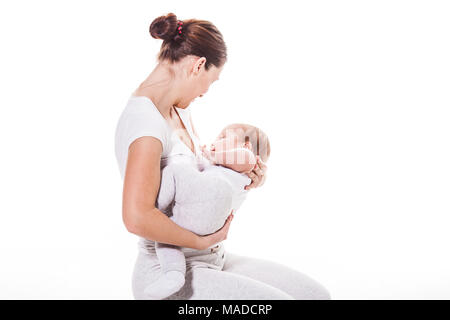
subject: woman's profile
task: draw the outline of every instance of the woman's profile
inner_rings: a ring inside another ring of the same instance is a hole
[[[122,206],[122,217],[126,229],[138,237],[138,253],[132,276],[132,290],[135,299],[152,299],[145,290],[160,277],[161,269],[155,250],[155,242],[182,247],[186,262],[186,282],[179,291],[164,299],[234,299],[243,300],[280,299],[284,300],[299,299],[330,299],[330,295],[326,288],[311,278],[293,269],[271,261],[238,255],[226,251],[223,242],[226,238],[233,217],[231,213],[222,227],[212,234],[201,236],[179,226],[155,206],[161,183],[161,171],[174,156],[182,155],[195,159],[202,153],[200,139],[195,130],[189,107],[193,100],[206,94],[211,84],[218,80],[227,60],[227,49],[222,34],[210,21],[194,19],[179,20],[175,14],[170,13],[156,18],[150,25],[150,33],[153,38],[163,40],[156,66],[147,77],[130,96],[117,124],[115,135],[115,153],[123,183]],[[259,159],[254,168],[247,176],[252,180],[247,189],[259,187],[265,183],[266,164]]]

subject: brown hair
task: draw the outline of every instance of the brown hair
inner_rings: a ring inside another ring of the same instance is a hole
[[[192,55],[206,58],[205,68],[207,71],[212,64],[219,69],[226,61],[227,57],[227,49],[221,33],[210,21],[194,19],[183,20],[181,35],[178,31],[177,16],[173,13],[168,13],[167,15],[156,18],[151,24],[149,30],[152,37],[156,39],[162,39],[163,41],[158,57],[159,61],[169,60],[171,62],[176,62],[188,55]]]

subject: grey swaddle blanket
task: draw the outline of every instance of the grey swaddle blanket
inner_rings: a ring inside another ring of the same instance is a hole
[[[200,169],[196,160],[185,155],[177,155],[172,157],[169,163],[162,169],[160,189],[157,199],[157,208],[166,214],[178,225],[199,235],[205,235],[213,233],[222,227],[232,210],[237,210],[245,199],[248,191],[243,188],[250,183],[251,179],[246,175],[222,166],[207,164],[203,163]],[[162,273],[161,277],[146,288],[145,293],[152,299],[163,299],[178,291],[185,284],[186,262],[184,254],[180,247],[156,242],[155,247],[160,264]]]

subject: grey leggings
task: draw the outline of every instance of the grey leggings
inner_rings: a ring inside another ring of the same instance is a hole
[[[214,247],[202,250],[183,248],[186,258],[186,281],[182,289],[163,300],[233,300],[324,300],[331,299],[330,294],[323,286],[311,278],[297,271],[277,263],[266,260],[242,256],[226,252],[223,243]],[[156,280],[161,274],[160,266],[154,248],[154,242],[146,240],[140,243],[138,255],[133,272],[132,281],[132,287],[134,298],[138,300],[148,299],[144,293],[146,286]]]

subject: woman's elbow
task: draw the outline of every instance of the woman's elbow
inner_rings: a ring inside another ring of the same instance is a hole
[[[125,226],[128,232],[138,235],[140,234],[140,228],[141,224],[140,223],[139,214],[130,210],[123,210],[122,219]]]

